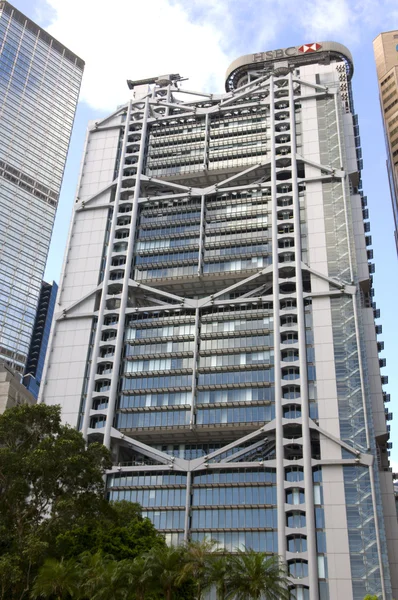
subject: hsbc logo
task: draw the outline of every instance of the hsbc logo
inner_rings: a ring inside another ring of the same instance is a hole
[[[322,48],[322,45],[319,43],[313,43],[309,44],[305,44],[299,47],[290,47],[283,49],[274,50],[270,51],[257,53],[252,55],[252,62],[261,62],[271,60],[287,58],[303,53],[309,53],[316,52]]]
[[[299,47],[298,48],[298,52],[301,53],[310,53],[315,52],[321,49],[322,45],[319,43],[312,43],[310,44],[305,44]]]

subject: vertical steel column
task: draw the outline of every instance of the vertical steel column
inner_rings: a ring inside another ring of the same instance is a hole
[[[357,303],[357,291],[358,287],[355,283],[356,294],[352,296],[356,341],[358,349],[358,358],[362,400],[367,445],[368,449],[371,449],[368,419],[365,387],[360,337],[359,330],[359,323]],[[376,491],[374,477],[374,464],[369,466],[369,472],[371,487],[371,491],[375,523],[376,539],[382,591],[382,600],[386,600],[386,595],[384,579],[384,566],[381,548],[379,518],[378,520]],[[347,173],[342,181],[345,222],[349,260],[351,282],[354,283],[354,277],[351,248],[350,243],[350,232],[348,222],[348,210],[346,192],[346,183]],[[334,95],[335,108],[340,160],[343,169],[342,141],[341,140],[341,122],[338,101],[338,91]]]
[[[209,115],[210,114],[206,113],[205,118],[205,135],[204,144],[203,165],[203,169],[206,170],[208,166],[208,152],[209,124]]]
[[[270,79],[270,130],[271,168],[271,190],[272,212],[272,254],[273,276],[273,304],[274,326],[274,361],[275,383],[275,421],[276,455],[277,511],[278,535],[278,553],[282,560],[286,561],[285,510],[284,467],[284,455],[282,419],[283,415],[282,406],[281,383],[281,361],[280,338],[279,272],[278,251],[278,238],[276,177],[275,132],[274,79],[271,74]]]
[[[130,228],[123,285],[116,340],[111,383],[106,424],[105,425],[104,438],[103,442],[106,447],[110,448],[111,434],[111,430],[113,423],[118,385],[119,385],[119,375],[123,345],[125,322],[125,311],[127,304],[130,274],[134,248],[138,210],[138,201],[140,193],[140,187],[146,141],[146,134],[149,106],[149,97],[146,96],[142,124],[139,154],[133,200],[133,209]]]
[[[203,194],[201,197],[201,211],[200,218],[199,243],[198,266],[198,276],[202,275],[203,262],[203,258],[202,253],[203,255],[204,237],[205,233],[204,229],[205,225],[205,197]]]
[[[167,87],[167,91],[166,102],[169,103],[170,103],[171,99],[171,87],[170,83]],[[169,115],[170,111],[170,107],[168,106],[166,106],[164,115],[167,116]]]
[[[184,531],[184,541],[187,542],[189,537],[189,522],[191,503],[191,487],[192,477],[190,469],[187,473],[186,494],[185,508]]]
[[[190,427],[190,429],[193,429],[195,422],[195,412],[196,404],[195,400],[196,396],[196,388],[197,366],[198,355],[199,337],[200,308],[199,310],[198,306],[195,310],[195,327],[194,350],[192,372],[191,395]]]
[[[309,577],[310,600],[318,600],[319,596],[316,537],[316,530],[315,523],[311,441],[309,423],[309,404],[306,347],[305,326],[305,318],[301,258],[301,242],[300,209],[297,175],[296,140],[295,106],[293,88],[292,73],[289,73],[289,95],[291,142],[292,188],[293,192],[295,255],[297,314],[299,341],[300,392],[301,398],[304,476],[306,511],[306,519]]]
[[[90,413],[92,406],[92,395],[94,390],[97,365],[97,360],[102,331],[106,301],[107,291],[106,287],[108,283],[113,249],[113,243],[118,215],[118,211],[123,174],[124,160],[128,138],[132,104],[131,99],[128,104],[125,126],[120,158],[118,176],[113,207],[113,211],[111,228],[109,235],[107,253],[102,286],[101,298],[97,318],[97,327],[92,351],[90,372],[86,397],[85,409],[82,428],[84,439],[87,439],[87,434],[90,418]]]

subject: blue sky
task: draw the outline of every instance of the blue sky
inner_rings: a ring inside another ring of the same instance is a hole
[[[378,340],[384,340],[387,366],[382,372],[390,377],[386,389],[392,394],[391,409],[398,406],[398,330],[395,304],[398,297],[398,264],[393,235],[393,222],[385,163],[385,150],[372,45],[372,41],[380,31],[398,29],[398,4],[396,0],[222,0],[117,0],[110,4],[102,0],[11,0],[15,6],[46,29],[87,62],[75,123],[46,273],[47,280],[59,278],[78,176],[87,122],[105,115],[130,98],[125,80],[173,72],[189,78],[189,88],[214,92],[222,91],[225,71],[231,61],[243,54],[326,40],[340,41],[352,51],[355,67],[353,85],[355,106],[359,119],[364,160],[363,183],[368,202],[376,268],[374,279],[377,305],[381,310],[383,333]],[[396,409],[396,421],[392,423],[392,441],[397,440],[391,455],[398,473],[398,409]]]

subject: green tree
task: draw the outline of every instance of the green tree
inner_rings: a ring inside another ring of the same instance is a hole
[[[226,599],[243,600],[258,600],[261,598],[268,600],[284,600],[289,598],[289,592],[288,587],[289,583],[285,569],[281,565],[279,557],[275,556],[270,556],[262,552],[256,552],[250,549],[240,550],[229,558],[228,573],[226,583],[227,592]]]
[[[146,600],[149,596],[151,590],[156,589],[156,583],[154,579],[152,571],[145,556],[139,556],[132,560],[124,560],[119,563],[125,574],[129,586],[135,590],[135,598],[138,600]]]
[[[166,600],[171,600],[176,597],[176,594],[187,579],[184,569],[186,562],[186,552],[184,546],[176,547],[171,546],[164,548],[154,548],[146,555],[146,565],[151,574],[153,581],[160,592]]]
[[[210,586],[215,585],[217,596],[217,600],[225,600],[226,598],[227,580],[229,572],[229,556],[224,553],[220,554],[218,553],[214,553],[208,563],[208,585]]]
[[[72,598],[78,598],[77,594],[78,590],[76,572],[76,564],[74,560],[64,561],[59,561],[50,557],[44,563],[40,569],[34,583],[31,596],[35,599],[41,598],[47,600],[53,600],[54,596],[58,600],[64,600]]]
[[[217,543],[213,540],[209,539],[205,539],[201,541],[190,541],[185,547],[185,563],[182,569],[182,574],[187,578],[192,578],[196,592],[196,596],[197,600],[201,600],[203,592],[210,586],[210,566],[213,555],[216,549]]]
[[[96,518],[110,509],[104,498],[103,474],[111,465],[109,451],[99,444],[92,444],[87,447],[80,433],[69,427],[61,424],[60,408],[40,404],[31,406],[23,405],[7,410],[0,418],[0,555],[3,559],[0,569],[0,590],[2,600],[24,599],[28,597],[31,584],[38,568],[51,553],[49,549],[54,546],[56,536],[77,523]],[[6,564],[10,564],[10,583],[1,581]]]
[[[23,573],[20,564],[19,558],[12,554],[3,554],[0,558],[0,596],[1,600],[12,597],[14,589],[19,586],[19,582],[23,580]]]
[[[76,570],[76,576],[78,581],[79,591],[79,599],[92,598],[97,591],[103,580],[103,573],[111,560],[111,557],[106,556],[101,552],[92,553],[88,551],[82,554],[77,560],[73,559],[68,559],[75,562]]]
[[[120,561],[110,560],[103,563],[102,569],[99,570],[94,577],[95,587],[93,586],[94,593],[86,598],[88,599],[93,600],[128,600],[133,598],[133,592],[128,583],[123,566]]]
[[[95,552],[100,551],[104,554],[109,554],[116,560],[133,559],[149,551],[154,547],[165,548],[164,537],[158,533],[150,520],[142,517],[141,507],[137,504],[121,501],[122,502],[111,503],[108,509],[103,513],[99,519],[90,519],[84,523],[78,523],[57,536],[55,553],[59,557],[63,556],[67,558],[76,557],[86,551]]]
[[[42,535],[64,521],[74,518],[82,512],[90,512],[88,507],[93,502],[95,510],[102,499],[104,486],[103,474],[111,465],[109,452],[101,444],[90,444],[87,448],[80,432],[61,424],[59,407],[39,404],[34,406],[22,405],[6,411],[0,418],[0,525],[7,528],[15,543],[20,543],[28,534],[40,529]]]
[[[379,596],[375,595],[371,595],[367,594],[364,598],[364,600],[379,600]]]

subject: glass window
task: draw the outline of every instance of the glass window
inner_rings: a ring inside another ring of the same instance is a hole
[[[287,526],[291,528],[301,528],[306,526],[306,516],[304,512],[296,511],[291,511],[293,512],[288,512],[286,516],[287,518]]]
[[[290,561],[288,564],[289,571],[289,575],[294,578],[300,579],[301,578],[308,577],[308,563],[305,561],[301,561],[298,560],[294,561]]]

